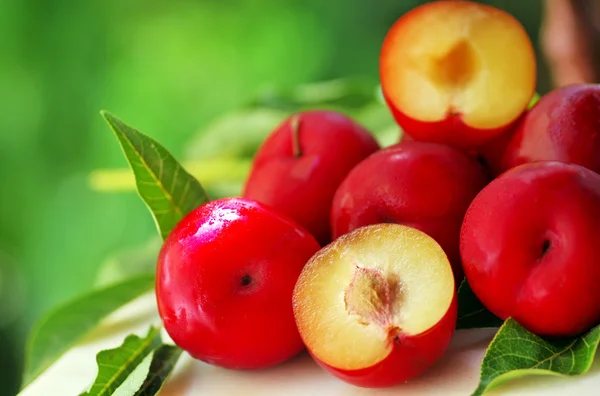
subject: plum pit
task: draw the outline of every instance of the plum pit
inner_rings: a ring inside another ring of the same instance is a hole
[[[345,292],[344,297],[345,308],[348,314],[357,318],[358,323],[366,326],[371,325],[379,326],[385,333],[385,337],[390,340],[396,341],[400,332],[400,328],[395,324],[397,315],[401,307],[402,297],[401,286],[401,282],[396,278],[386,276],[383,272],[377,269],[356,266],[352,280]]]

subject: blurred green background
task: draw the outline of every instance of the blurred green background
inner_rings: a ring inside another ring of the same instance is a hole
[[[105,108],[164,144],[177,158],[212,149],[211,142],[203,143],[202,134],[218,119],[258,101],[268,102],[278,91],[311,95],[309,91],[292,91],[303,84],[347,77],[364,78],[358,90],[373,82],[373,92],[377,83],[378,51],[388,28],[404,12],[422,1],[390,0],[220,0],[173,1],[107,0],[100,2],[68,0],[4,0],[0,17],[0,102],[0,298],[0,394],[14,394],[19,384],[24,339],[35,320],[52,306],[94,286],[99,267],[116,251],[146,245],[155,233],[154,223],[139,198],[133,193],[101,193],[90,189],[88,175],[96,168],[121,168],[127,165],[113,136],[98,113]],[[539,1],[485,1],[511,12],[524,24],[537,47],[541,14]],[[230,126],[215,147],[228,147],[260,126],[263,116],[272,121],[280,115],[268,112]],[[540,55],[538,92],[549,90],[548,75]]]

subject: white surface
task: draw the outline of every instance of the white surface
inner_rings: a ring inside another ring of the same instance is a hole
[[[305,354],[274,368],[257,371],[233,371],[210,366],[192,359],[185,355],[180,360],[175,371],[161,391],[160,396],[230,396],[234,395],[255,396],[298,396],[302,395],[353,396],[382,395],[469,395],[477,386],[479,375],[479,367],[485,348],[494,334],[488,330],[458,330],[451,346],[443,359],[424,374],[398,387],[378,390],[356,388],[332,377],[321,369]],[[144,336],[150,324],[160,323],[156,311],[154,295],[147,295],[133,302],[108,318],[105,323],[79,346],[69,351],[47,371],[22,392],[21,396],[77,395],[88,388],[95,377],[97,371],[95,356],[98,351],[120,345],[126,335],[133,332]],[[588,374],[575,378],[564,378],[548,376],[531,377],[510,382],[487,394],[491,395],[561,395],[576,394],[580,396],[600,395],[600,361],[597,361]]]

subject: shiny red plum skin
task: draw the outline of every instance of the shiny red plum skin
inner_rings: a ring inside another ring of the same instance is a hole
[[[485,171],[476,159],[456,149],[441,144],[411,141],[406,141],[379,151],[363,161],[352,170],[337,190],[332,208],[331,219],[333,237],[336,238],[362,226],[379,223],[399,223],[419,229],[434,238],[444,250],[452,265],[457,285],[461,283],[462,277],[459,249],[459,235],[463,217],[472,200],[488,181]]]
[[[243,196],[266,204],[293,219],[314,235],[322,246],[332,241],[329,220],[333,197],[338,186],[354,166],[366,157],[379,149],[378,143],[368,131],[347,116],[340,113],[329,111],[316,110],[296,114],[299,155],[294,153],[294,118],[289,118],[278,127],[265,141],[256,154],[251,171],[245,186]]]
[[[543,161],[519,166],[506,172],[489,184],[475,199],[467,212],[461,232],[461,254],[466,277],[473,291],[491,312],[503,319],[511,317],[533,333],[548,336],[570,336],[582,333],[600,322],[600,263],[597,258],[600,244],[600,175],[578,165],[549,161]]]
[[[294,285],[305,263],[319,248],[317,241],[305,230],[290,219],[280,215],[264,205],[247,199],[227,198],[207,203],[192,211],[175,227],[166,240],[160,252],[157,265],[156,294],[159,312],[166,330],[175,343],[195,358],[211,364],[234,369],[256,369],[276,365],[296,355],[304,348],[293,317],[292,296]]]
[[[581,84],[558,88],[543,96],[526,114],[513,132],[499,138],[485,148],[484,153],[496,175],[521,164],[538,161],[558,161],[577,164],[599,173],[600,169],[600,84]]]
[[[334,376],[356,386],[366,388],[385,388],[398,385],[422,374],[438,361],[445,353],[453,337],[457,318],[457,300],[456,295],[452,300],[447,312],[436,325],[424,333],[412,336],[401,336],[398,343],[395,343],[388,356],[380,362],[370,367],[357,370],[345,370],[334,367],[315,359],[320,366]]]

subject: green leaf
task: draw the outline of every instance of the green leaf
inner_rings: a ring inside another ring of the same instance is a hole
[[[163,239],[167,237],[174,226],[191,210],[208,201],[208,197],[199,182],[184,169],[167,150],[156,141],[127,125],[113,115],[103,111],[102,114],[115,134],[134,173],[138,192],[152,213],[158,228]]]
[[[536,92],[530,101],[528,105],[528,109],[532,108],[539,100],[542,97]]]
[[[399,142],[403,133],[402,130],[394,120],[389,109],[385,104],[375,102],[351,114],[352,118],[354,119],[373,134],[381,147],[386,147]]]
[[[218,118],[197,132],[194,138],[188,143],[185,155],[187,159],[195,161],[209,159],[216,157],[244,158],[251,159],[267,136],[291,114],[289,112],[268,108],[260,107],[241,110],[226,114]]]
[[[305,84],[285,89],[273,88],[264,90],[257,95],[252,105],[283,109],[290,111],[298,111],[310,108],[327,108],[331,106],[348,110],[360,108],[377,99],[378,92],[377,81],[370,78],[357,76]]]
[[[156,235],[143,244],[118,251],[109,256],[99,267],[96,278],[96,286],[100,287],[122,281],[129,278],[143,274],[147,274],[155,271],[158,254],[162,245],[162,241],[160,237]]]
[[[376,92],[375,96],[377,101],[378,102],[382,104],[386,104],[386,101],[383,92],[381,84],[378,84],[376,88]]]
[[[580,375],[588,371],[592,364],[600,339],[600,324],[583,335],[575,338],[546,340],[528,331],[510,317],[501,327],[489,346],[482,363],[480,382],[473,395],[479,395],[511,380],[528,375],[547,375],[570,376]]]
[[[244,182],[249,172],[252,162],[250,158],[235,158],[226,156],[218,157],[214,157],[186,162],[182,165],[187,169],[190,174],[198,180],[202,180],[205,190],[209,190],[215,187],[219,187],[224,183],[240,185]],[[136,191],[136,181],[135,176],[129,167],[120,169],[97,169],[91,172],[88,179],[89,185],[92,190],[99,192],[109,193],[118,192],[132,192]]]
[[[173,345],[162,345],[154,352],[148,375],[144,382],[134,396],[146,396],[155,395],[160,389],[162,385],[175,366],[183,350]]]
[[[112,395],[127,378],[144,359],[144,358],[161,345],[160,329],[151,327],[146,338],[141,338],[136,335],[130,335],[126,337],[122,345],[116,348],[102,351],[98,353],[96,359],[98,366],[98,373],[96,378],[89,391],[79,396],[107,396]]]
[[[243,190],[244,182],[224,182],[222,183],[217,183],[211,184],[207,190],[208,194],[214,199],[225,198],[223,197],[242,196]]]
[[[458,291],[458,306],[457,329],[483,328],[498,327],[502,325],[502,320],[494,315],[486,309],[473,292],[466,280],[463,280]]]
[[[27,344],[26,357],[26,363],[23,381],[23,387],[27,385],[93,329],[101,320],[118,308],[146,292],[152,290],[154,286],[154,274],[146,274],[135,278],[88,293],[64,304],[53,310],[40,320],[33,330]]]

